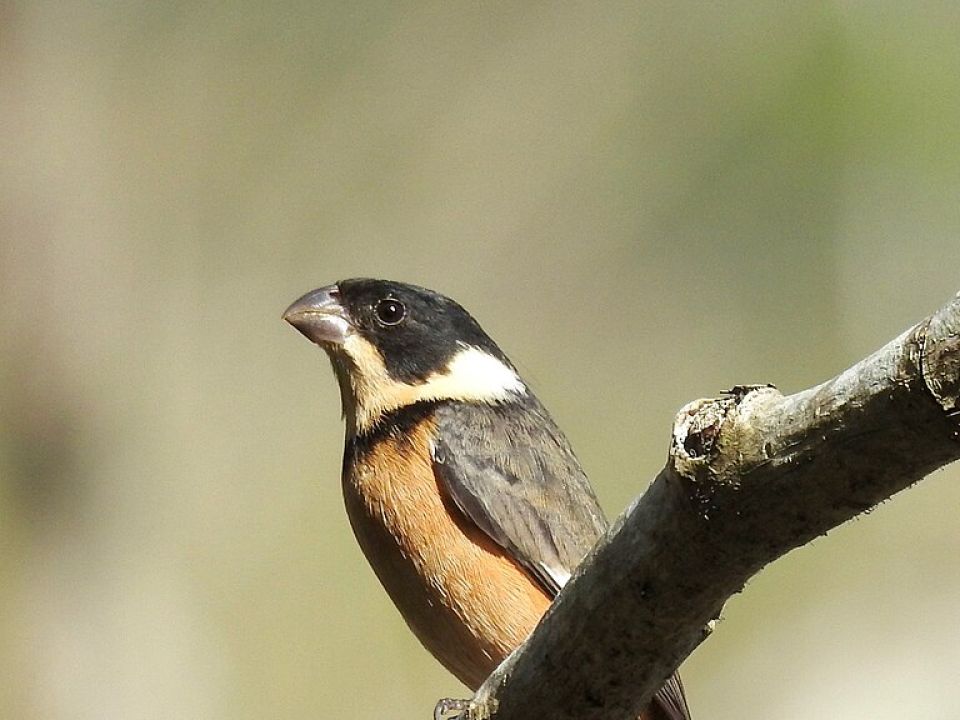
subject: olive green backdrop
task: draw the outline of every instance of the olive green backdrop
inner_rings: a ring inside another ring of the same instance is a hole
[[[505,348],[572,438],[609,514],[618,513],[663,465],[672,416],[683,403],[739,383],[772,382],[789,392],[826,379],[893,337],[960,289],[960,6],[953,2],[326,3],[14,2],[0,4],[0,681],[0,717],[18,720],[307,718],[425,720],[437,697],[465,693],[410,636],[356,549],[341,508],[338,483],[342,432],[335,384],[322,354],[279,320],[284,307],[304,291],[349,275],[387,276],[433,287],[460,299]],[[684,666],[696,719],[960,718],[958,468],[949,469],[771,567],[731,601],[716,633]]]

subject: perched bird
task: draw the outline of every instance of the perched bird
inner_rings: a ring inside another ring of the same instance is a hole
[[[567,440],[504,353],[464,308],[445,296],[418,286],[375,279],[351,279],[307,293],[288,308],[283,318],[328,353],[339,385],[347,429],[341,486],[352,529],[371,566],[415,636],[450,671],[474,691],[505,657],[525,640],[580,561],[608,526],[593,491]],[[689,713],[679,676],[674,674],[641,716],[642,720],[688,720]]]

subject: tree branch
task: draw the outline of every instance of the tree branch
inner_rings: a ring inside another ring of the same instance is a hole
[[[623,514],[585,560],[526,643],[496,670],[470,701],[438,703],[436,717],[507,720],[537,718],[556,720],[633,720],[656,690],[706,636],[726,601],[766,564],[872,507],[960,455],[960,295],[937,312],[851,369],[817,387],[786,397],[770,386],[736,388],[719,398],[691,402],[676,417],[667,464],[644,495]]]

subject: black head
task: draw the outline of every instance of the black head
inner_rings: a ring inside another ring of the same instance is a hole
[[[501,401],[525,390],[509,360],[466,310],[450,298],[422,287],[392,281],[359,278],[348,280],[308,293],[289,307],[283,317],[311,340],[325,349],[333,360],[348,412],[353,404],[372,418],[385,411],[425,399],[460,399]]]
[[[505,363],[509,362],[500,349],[466,310],[450,298],[428,289],[413,285],[383,280],[358,278],[337,282],[340,301],[358,332],[379,350],[390,375],[401,382],[416,383],[443,369],[451,359],[466,346],[479,348]]]

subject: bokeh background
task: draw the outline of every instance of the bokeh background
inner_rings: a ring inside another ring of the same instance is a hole
[[[279,320],[283,307],[306,290],[350,275],[388,276],[433,287],[459,298],[503,345],[568,432],[611,516],[638,494],[663,463],[673,414],[683,403],[739,383],[771,382],[790,392],[826,379],[898,334],[960,289],[960,5],[953,2],[392,3],[14,2],[0,4],[0,681],[0,717],[16,720],[102,719],[427,718],[440,697],[465,691],[421,650],[385,597],[355,546],[341,507],[338,482],[342,432],[335,384],[322,354]],[[683,667],[695,719],[960,718],[960,565],[958,468],[950,468],[769,568],[729,603],[717,632]]]

